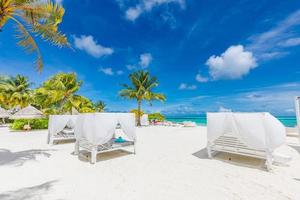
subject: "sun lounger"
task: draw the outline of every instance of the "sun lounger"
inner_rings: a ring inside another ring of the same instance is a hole
[[[211,159],[213,152],[224,152],[236,154],[258,158],[262,159],[266,159],[266,165],[268,170],[272,169],[273,155],[273,151],[285,142],[285,128],[277,119],[268,113],[207,113],[207,132],[208,140],[207,147],[208,155]]]
[[[78,117],[75,128],[75,135],[76,139],[75,148],[75,154],[80,156],[80,149],[83,149],[89,152],[91,156],[90,160],[91,164],[96,163],[97,154],[102,152],[114,150],[123,148],[129,146],[134,146],[134,153],[136,152],[135,149],[136,140],[135,129],[135,118],[134,114],[128,113],[95,113],[93,114],[80,114]],[[117,142],[115,138],[115,134],[116,128],[119,124],[126,136],[127,136],[129,141]]]

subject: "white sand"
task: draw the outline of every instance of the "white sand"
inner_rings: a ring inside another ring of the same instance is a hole
[[[263,165],[264,161],[225,154],[219,154],[215,159],[208,159],[205,149],[206,139],[206,127],[188,128],[160,127],[138,128],[137,155],[129,154],[120,151],[102,154],[98,155],[98,161],[94,166],[72,155],[74,144],[63,144],[50,146],[46,144],[46,131],[40,131],[28,133],[10,133],[4,128],[0,128],[0,200],[26,200],[30,199],[45,200],[85,200],[100,199],[105,200],[109,199],[122,200],[183,200],[218,199],[225,200],[244,199],[267,200],[272,199],[276,200],[287,199],[300,200],[300,147],[297,138],[288,138],[288,142],[291,146],[282,147],[279,151],[294,157],[293,161],[287,166],[275,166],[272,172],[265,171]]]

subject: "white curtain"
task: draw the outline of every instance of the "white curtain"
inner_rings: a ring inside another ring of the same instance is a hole
[[[120,113],[116,114],[119,124],[120,122],[121,127],[124,132],[128,137],[129,139],[134,141],[136,138],[136,134],[135,128],[136,130],[135,123],[135,114],[131,113]]]
[[[141,125],[144,126],[148,126],[149,124],[148,116],[149,115],[145,114],[143,116],[142,114],[141,121]]]
[[[247,145],[255,149],[265,150],[267,149],[271,151],[283,144],[285,140],[285,127],[274,117],[268,113],[207,113],[207,127],[208,141],[212,142],[218,138],[218,137],[228,133],[233,135],[237,137],[243,141]]]
[[[136,136],[135,133],[135,119],[134,114],[124,113],[94,113],[92,114],[81,114],[78,116],[75,128],[75,133],[76,139],[86,139],[90,143],[94,145],[99,145],[107,143],[111,139],[113,138],[117,124],[120,123],[122,128],[124,132],[128,137],[129,139],[134,140]]]
[[[69,115],[51,115],[49,116],[49,120],[48,129],[50,134],[53,135],[57,134],[58,133],[64,129],[68,123],[70,119]]]

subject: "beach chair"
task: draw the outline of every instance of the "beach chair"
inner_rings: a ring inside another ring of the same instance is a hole
[[[122,149],[129,146],[133,146],[134,150],[133,152],[135,155],[136,151],[135,144],[136,146],[135,123],[135,118],[134,114],[130,113],[95,113],[93,114],[79,114],[77,122],[75,128],[75,135],[76,139],[75,146],[75,150],[74,154],[81,157],[80,150],[86,150],[90,155],[90,163],[95,165],[97,158],[97,154],[118,149]],[[119,138],[115,138],[116,127],[120,124],[120,127],[128,138],[128,140],[121,139]]]
[[[223,152],[258,158],[266,160],[267,171],[272,169],[273,155],[273,150],[283,144],[285,140],[285,128],[278,120],[268,113],[207,113],[207,137],[208,135],[207,149],[209,158],[212,158],[212,154],[215,152]]]
[[[295,110],[296,114],[297,126],[298,133],[299,143],[300,141],[300,96],[296,97],[295,98]]]

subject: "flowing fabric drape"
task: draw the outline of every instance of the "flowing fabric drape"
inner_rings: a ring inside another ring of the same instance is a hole
[[[207,127],[208,141],[212,142],[222,135],[226,134],[230,134],[235,136],[242,140],[244,143],[250,147],[261,150],[269,150],[271,151],[283,144],[285,140],[285,127],[275,117],[268,113],[207,113]]]
[[[124,132],[130,140],[135,140],[136,137],[135,132],[135,118],[134,114],[128,113],[95,113],[91,114],[80,114],[77,119],[76,123],[75,130],[76,139],[80,140],[81,139],[85,139],[90,143],[94,145],[99,145],[104,144],[111,140],[114,136],[117,124],[120,123],[121,127]]]

